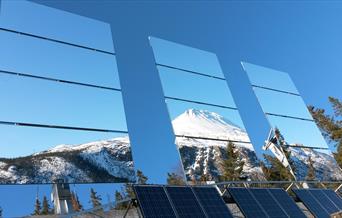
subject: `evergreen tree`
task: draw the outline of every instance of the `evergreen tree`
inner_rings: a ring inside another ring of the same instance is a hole
[[[48,215],[50,212],[50,206],[46,196],[43,197],[42,207],[41,214],[44,215]]]
[[[3,216],[2,213],[3,215],[3,210],[1,206],[0,208],[0,218],[4,217]]]
[[[316,179],[315,168],[314,170],[313,162],[310,156],[309,158],[308,169],[306,179],[308,181],[312,181]]]
[[[78,212],[82,210],[83,207],[80,202],[78,196],[75,192],[71,192],[71,201],[73,209],[73,210]]]
[[[237,153],[235,150],[236,150],[234,143],[230,142],[227,144],[226,155],[226,159],[222,161],[223,174],[222,179],[225,181],[233,181],[240,180],[240,175],[243,169],[244,163],[243,161],[240,161]]]
[[[277,158],[270,155],[264,154],[263,154],[265,162],[262,162],[261,165],[263,171],[265,175],[267,180],[276,181],[281,181],[286,180],[290,181],[295,179],[293,177],[292,175],[282,164]]]
[[[167,184],[170,185],[184,185],[186,184],[183,177],[182,176],[177,174],[178,173],[168,173],[167,176]]]
[[[339,100],[335,98],[331,97],[329,97],[329,101],[333,109],[334,113],[333,115],[328,115],[326,114],[324,109],[316,108],[312,106],[308,107],[314,119],[322,131],[324,136],[328,140],[332,143],[334,143],[337,149],[336,153],[334,153],[335,158],[341,168],[342,166],[342,119],[341,121],[342,115],[342,102]]]
[[[38,197],[36,197],[34,208],[34,211],[32,215],[40,215],[41,213],[41,208],[42,210],[41,206],[41,202],[40,202]]]
[[[91,188],[90,193],[90,202],[92,203],[93,207],[93,208],[98,207],[102,205],[101,202],[102,199],[93,188]]]

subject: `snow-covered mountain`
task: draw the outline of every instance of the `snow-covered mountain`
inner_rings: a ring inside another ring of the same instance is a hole
[[[50,183],[57,179],[64,179],[71,183],[100,182],[127,182],[135,180],[133,164],[128,138],[117,138],[109,140],[98,141],[79,145],[60,145],[48,150],[33,154],[29,156],[10,159],[0,158],[0,183],[5,184],[17,183],[21,184],[38,183]]]
[[[202,110],[189,109],[174,119],[172,123],[176,135],[184,136],[184,137],[177,137],[176,142],[179,148],[183,163],[186,175],[189,180],[199,180],[201,176],[205,175],[212,179],[217,180],[223,172],[221,162],[227,158],[226,154],[227,142],[223,141],[212,140],[191,138],[185,136],[193,136],[217,139],[227,139],[235,141],[248,142],[250,141],[246,132],[240,127],[229,120],[216,113]],[[236,142],[235,144],[239,154],[240,159],[238,160],[245,163],[243,168],[242,175],[243,177],[250,178],[254,180],[264,180],[265,178],[254,150],[251,143],[240,143]]]

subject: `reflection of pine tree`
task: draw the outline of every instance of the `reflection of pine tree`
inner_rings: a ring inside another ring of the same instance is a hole
[[[38,197],[36,197],[34,208],[34,211],[32,215],[40,215],[41,213],[41,202],[40,202]]]
[[[341,121],[342,115],[342,102],[338,99],[331,97],[329,97],[329,101],[334,111],[334,115],[331,116],[326,114],[324,109],[314,108],[316,107],[310,106],[308,107],[314,119],[322,131],[325,138],[329,140],[330,142],[334,143],[337,149],[336,153],[334,153],[334,156],[341,168],[342,166],[342,119]]]
[[[308,181],[312,181],[316,179],[316,175],[315,170],[313,165],[313,161],[312,161],[311,157],[309,157],[308,164],[308,169],[306,179]]]
[[[3,210],[1,206],[0,208],[0,218],[4,217],[3,216],[2,213],[3,215]]]
[[[116,190],[115,193],[115,201],[116,203],[121,201],[124,200],[124,196],[121,194],[122,193]],[[119,209],[118,210],[127,208],[127,205],[125,204],[116,204],[116,205],[115,209]]]
[[[42,215],[46,215],[50,214],[50,206],[46,196],[44,196],[43,199],[42,205],[42,209],[41,213]]]
[[[73,210],[78,212],[82,210],[83,207],[80,202],[78,196],[75,192],[71,192],[71,201],[73,209]]]
[[[98,207],[102,205],[101,202],[102,199],[101,199],[100,195],[97,194],[97,192],[95,192],[93,188],[91,188],[90,193],[90,201],[92,204],[93,208]]]
[[[179,175],[176,173],[168,173],[167,176],[167,184],[170,185],[185,185],[184,179],[183,176]]]
[[[288,169],[283,166],[283,165],[277,158],[270,155],[264,154],[264,159],[265,161],[261,163],[261,166],[263,171],[265,175],[267,180],[276,181],[281,181],[285,180],[289,181],[294,180],[293,176],[288,170]]]
[[[243,169],[244,163],[244,162],[239,160],[238,154],[239,153],[234,150],[236,150],[236,146],[231,142],[230,141],[227,145],[226,154],[226,159],[222,161],[223,174],[222,179],[225,181],[233,181],[240,180],[240,175]]]

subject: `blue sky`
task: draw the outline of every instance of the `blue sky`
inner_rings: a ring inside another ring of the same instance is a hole
[[[132,97],[124,104],[134,109],[127,109],[128,131],[135,132],[131,137],[135,144],[141,139],[142,144],[151,144],[151,150],[143,146],[136,146],[133,153],[144,154],[135,161],[154,180],[160,173],[159,169],[152,169],[153,163],[145,163],[146,158],[153,158],[151,152],[156,152],[161,160],[165,153],[172,157],[176,154],[172,148],[173,139],[164,101],[154,65],[153,55],[148,40],[148,36],[154,36],[216,53],[237,105],[243,117],[244,123],[256,148],[260,147],[267,134],[269,126],[249,84],[247,76],[241,68],[240,60],[268,67],[289,73],[306,103],[325,108],[329,107],[327,96],[342,98],[340,82],[342,78],[342,64],[340,60],[342,49],[342,30],[338,27],[342,25],[341,9],[342,3],[336,2],[215,2],[201,2],[196,4],[192,2],[119,2],[105,1],[95,4],[91,1],[37,1],[38,2],[67,11],[94,18],[110,23],[112,29],[115,51],[121,55],[117,57],[120,77],[126,97]],[[62,19],[55,19],[53,24],[39,18],[43,14],[35,14],[36,18],[41,24],[35,31],[41,31],[65,40],[72,38],[74,43],[89,44],[96,47],[113,51],[112,45],[108,42],[109,34],[103,26],[97,31],[89,31],[76,23],[69,23]],[[24,192],[27,197],[21,199],[23,206],[19,209],[12,203],[4,198],[0,197],[0,205],[4,205],[5,215],[10,217],[27,214],[32,211],[36,186],[1,186],[1,196],[15,196]],[[86,61],[73,66],[84,66],[71,72],[84,72],[89,69],[87,75],[93,75],[84,82],[93,81],[106,84],[115,80],[110,72],[106,73],[106,69],[113,69],[114,65],[108,66],[98,58],[96,62],[88,65]],[[108,125],[100,116],[86,121],[81,116],[88,117],[90,110],[77,114],[79,124]],[[71,38],[52,27],[61,25],[68,30],[77,29],[83,37]],[[115,185],[96,185],[96,187],[106,200],[106,192],[113,193]],[[29,65],[32,67],[41,67],[55,69],[63,65],[46,66],[47,62]],[[84,95],[81,100],[85,105],[85,99],[96,104],[106,99],[88,98]],[[79,191],[82,201],[87,202],[89,191]],[[40,192],[49,195],[50,186],[40,186]],[[12,21],[21,18],[16,15],[27,16],[24,10],[11,17]],[[165,159],[165,168],[161,167],[161,171],[172,165],[172,160]],[[104,73],[103,77],[91,73],[100,68]],[[65,57],[69,60],[67,52],[55,58],[59,61]],[[61,115],[76,114],[71,108]],[[41,116],[29,116],[36,121],[43,121]],[[89,20],[84,26],[90,25],[97,26],[96,22]],[[50,73],[66,72],[69,68]],[[44,56],[36,56],[36,60],[43,60]],[[1,60],[10,56],[1,54]],[[135,130],[146,128],[144,133]],[[68,76],[73,74],[66,73],[58,76]],[[102,112],[98,107],[92,110]],[[64,122],[71,122],[66,116]],[[18,46],[18,54],[23,54]],[[163,142],[166,147],[159,148]],[[18,102],[13,102],[15,108]],[[156,127],[159,133],[156,137]],[[105,36],[96,40],[92,39]],[[46,16],[50,16],[48,11]],[[127,81],[131,81],[129,86]],[[93,136],[98,138],[103,136]]]

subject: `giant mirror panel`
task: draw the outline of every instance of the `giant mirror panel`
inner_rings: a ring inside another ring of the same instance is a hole
[[[294,170],[295,178],[305,180],[307,169],[311,163],[316,170],[316,178],[322,180],[338,180],[342,179],[342,173],[340,168],[333,157],[329,147],[307,108],[307,107],[288,74],[283,72],[271,69],[248,63],[243,62],[242,65],[248,76],[254,92],[265,115],[273,131],[269,134],[275,138],[280,138],[281,149],[287,152],[290,165]],[[276,136],[275,131],[280,131],[280,137]]]
[[[40,184],[51,183],[60,178],[69,183],[84,183],[131,182],[135,181],[133,164],[122,96],[110,28],[108,24],[29,2],[25,1],[1,1],[0,28],[0,98],[2,103],[0,110],[0,129],[2,137],[0,145],[0,184]],[[63,23],[72,23],[73,29],[68,29]],[[21,11],[25,11],[21,17],[16,15]]]
[[[176,139],[176,145],[178,146],[187,180],[195,181],[224,180],[229,178],[223,177],[223,161],[227,159],[227,149],[229,143],[233,143],[235,147],[235,152],[239,152],[238,162],[244,161],[243,169],[240,177],[252,179],[260,179],[264,178],[262,171],[258,164],[257,158],[254,149],[246,132],[238,111],[220,67],[216,54],[153,37],[150,37],[150,41],[154,54],[157,68],[162,85],[165,98]]]

